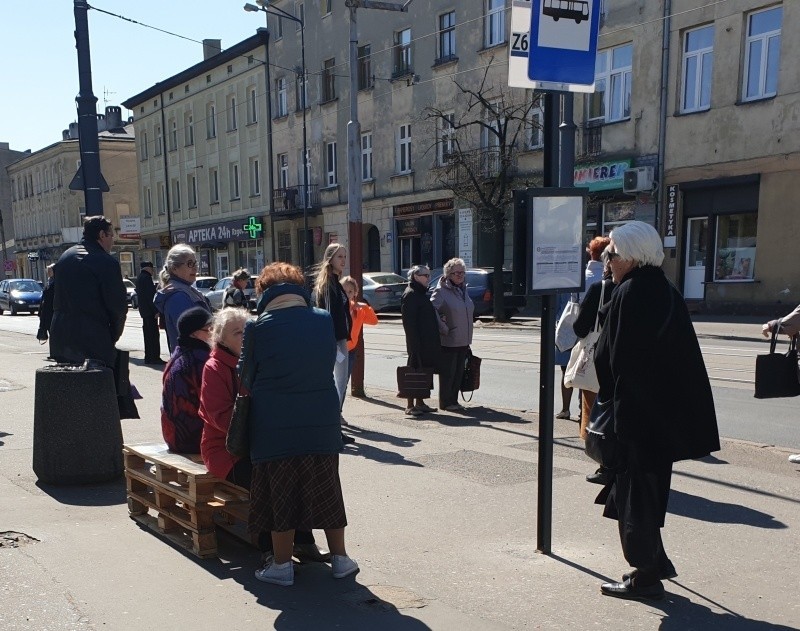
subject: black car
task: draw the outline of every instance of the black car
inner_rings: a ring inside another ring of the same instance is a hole
[[[474,304],[474,318],[493,315],[494,268],[468,268],[466,272],[465,281],[468,293]],[[503,287],[504,291],[503,306],[505,317],[509,319],[523,309],[527,305],[525,296],[512,294],[512,270],[503,270]],[[432,293],[442,274],[441,270],[432,271],[428,294]]]
[[[13,316],[20,312],[26,312],[35,314],[41,305],[43,290],[37,281],[32,279],[7,279],[0,282],[0,316],[6,309]]]

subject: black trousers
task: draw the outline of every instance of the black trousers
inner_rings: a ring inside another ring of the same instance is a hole
[[[145,362],[160,360],[160,332],[158,326],[157,318],[154,314],[153,316],[142,316],[142,325],[145,349]]]
[[[439,383],[439,404],[440,410],[451,405],[458,404],[458,396],[463,375],[465,363],[468,353],[469,347],[443,347],[441,348]]]
[[[237,461],[227,477],[228,481],[249,490],[251,486],[252,474],[252,465],[248,456]],[[258,547],[261,552],[271,552],[273,548],[272,540],[270,532],[260,532],[258,535]],[[307,531],[295,530],[294,543],[299,544],[314,544],[315,540],[312,531]]]

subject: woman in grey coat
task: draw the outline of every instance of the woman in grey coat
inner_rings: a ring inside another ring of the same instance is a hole
[[[466,359],[468,355],[472,338],[474,305],[468,294],[465,279],[466,270],[464,260],[454,257],[443,265],[443,274],[431,297],[431,301],[438,314],[440,337],[442,347],[439,380],[439,408],[448,411],[463,411],[464,407],[457,402]]]

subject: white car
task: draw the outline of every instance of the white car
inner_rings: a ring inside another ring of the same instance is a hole
[[[225,291],[233,282],[232,275],[218,281],[210,291],[206,293],[206,297],[213,311],[221,310]],[[255,309],[255,299],[254,278],[251,276],[244,291],[245,296],[248,298],[248,307],[251,311]]]

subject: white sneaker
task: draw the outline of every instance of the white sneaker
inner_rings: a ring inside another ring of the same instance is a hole
[[[294,584],[293,563],[291,560],[282,564],[276,564],[273,559],[269,565],[265,565],[262,569],[256,571],[255,576],[259,581],[284,586],[290,586]]]
[[[790,463],[796,464],[800,464],[800,454],[796,454],[795,455],[791,455],[788,459]]]
[[[347,556],[332,555],[332,562],[333,578],[338,579],[346,577],[359,571],[359,567],[357,563]]]

